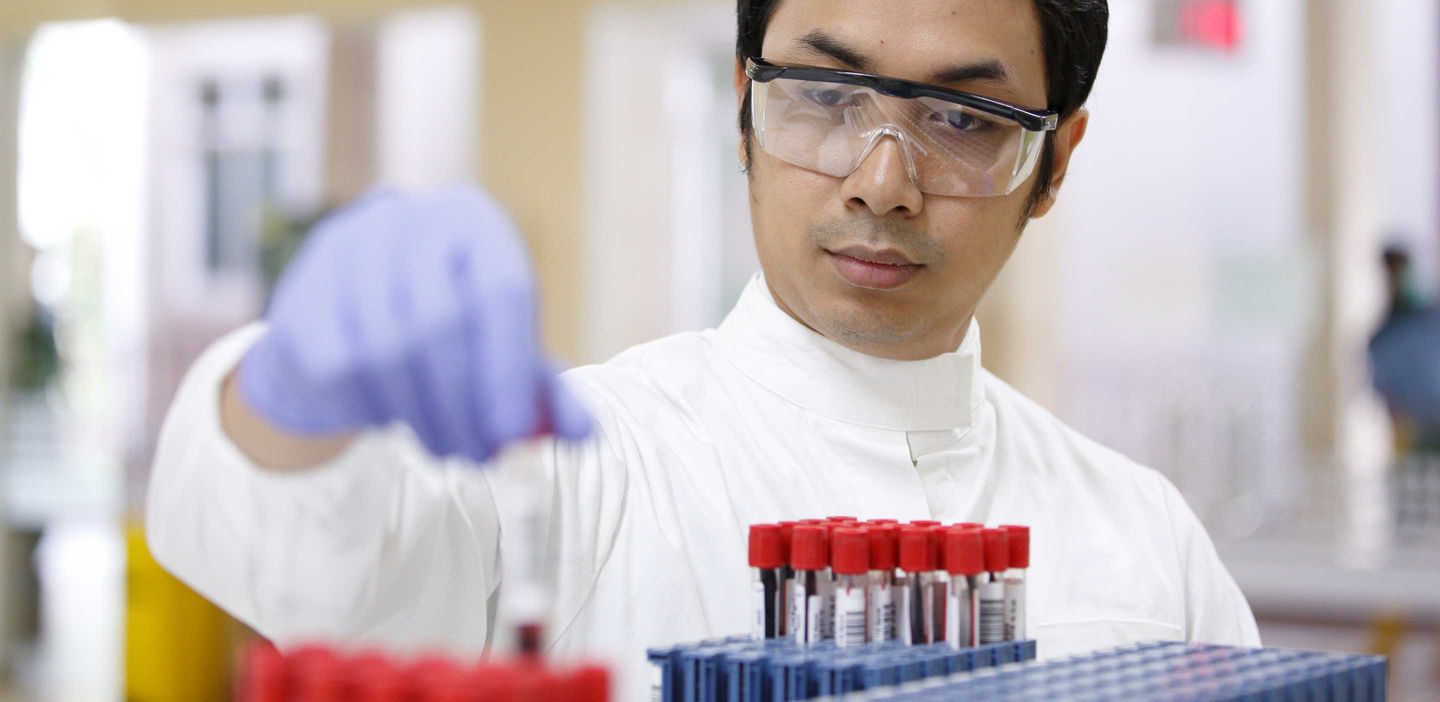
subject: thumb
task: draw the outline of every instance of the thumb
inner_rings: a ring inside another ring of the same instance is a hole
[[[593,429],[593,423],[590,413],[569,390],[550,363],[542,363],[539,371],[542,376],[537,385],[541,390],[541,402],[543,403],[539,433],[548,433],[560,438],[574,441],[586,438]]]

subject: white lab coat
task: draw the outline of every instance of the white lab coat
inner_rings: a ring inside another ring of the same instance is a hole
[[[978,326],[972,324],[959,350],[925,361],[890,361],[858,354],[800,325],[778,308],[758,275],[718,329],[678,334],[628,350],[607,363],[573,369],[563,376],[595,415],[597,432],[582,445],[543,444],[543,476],[554,507],[547,541],[559,584],[547,635],[552,653],[601,659],[612,667],[623,699],[641,699],[650,676],[644,648],[748,631],[747,525],[829,515],[1032,525],[1027,636],[1038,638],[1042,658],[1140,640],[1165,639],[1259,645],[1254,616],[1197,519],[1165,477],[1081,436],[981,368]],[[218,391],[223,378],[263,329],[255,324],[223,338],[194,365],[169,411],[152,474],[146,520],[150,547],[161,564],[241,620],[282,645],[315,639],[416,650],[439,646],[460,653],[480,653],[503,628],[509,594],[499,576],[518,512],[516,465],[480,470],[470,463],[431,458],[404,426],[368,432],[329,465],[295,475],[260,470],[240,453],[218,426]]]

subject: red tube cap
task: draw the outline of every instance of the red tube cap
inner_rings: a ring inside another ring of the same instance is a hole
[[[1007,532],[1009,540],[1009,566],[1013,568],[1029,568],[1030,527],[1021,525],[1002,525],[1001,528]]]
[[[825,521],[832,522],[856,522],[858,521],[855,517],[845,516],[828,516]]]
[[[946,527],[940,526],[931,526],[929,529],[931,541],[931,564],[934,570],[946,570],[946,565],[945,535]]]
[[[984,541],[981,529],[969,528],[951,528],[945,532],[946,568],[951,575],[977,575],[984,571]]]
[[[276,648],[267,642],[257,642],[249,648],[246,658],[245,673],[238,698],[239,702],[286,702],[286,660]]]
[[[818,570],[827,566],[829,562],[828,544],[827,540],[828,530],[825,526],[810,524],[800,524],[795,527],[792,534],[791,557],[793,569],[802,570]]]
[[[884,518],[879,518],[875,519],[866,520],[868,524],[876,525],[887,524],[898,524],[898,521],[894,519]]]
[[[784,564],[788,564],[791,560],[790,555],[790,548],[793,535],[793,529],[797,523],[792,521],[779,521],[781,556]]]
[[[834,572],[839,575],[859,575],[867,573],[870,567],[869,553],[870,549],[868,531],[861,528],[842,528],[833,532],[832,549],[832,561]]]
[[[952,528],[966,528],[983,529],[984,525],[982,523],[968,522],[961,522],[961,523],[954,524]]]
[[[899,528],[892,524],[882,524],[872,526],[868,529],[870,552],[870,567],[874,570],[892,570],[897,567],[897,540]]]
[[[933,553],[929,528],[921,526],[907,526],[901,528],[898,540],[899,562],[900,568],[907,572],[914,573],[934,570],[931,561]]]
[[[749,536],[749,566],[757,568],[777,568],[784,565],[784,561],[781,542],[781,529],[779,525],[769,524],[757,524],[750,527]]]
[[[1003,529],[984,529],[982,532],[984,540],[985,556],[985,569],[990,572],[1001,572],[1009,568],[1009,541],[1007,532]]]
[[[930,527],[935,526],[942,526],[941,522],[933,520],[914,520],[909,523],[910,526]]]
[[[578,667],[569,674],[571,694],[570,699],[579,702],[606,702],[609,696],[609,675],[606,668],[595,665]]]

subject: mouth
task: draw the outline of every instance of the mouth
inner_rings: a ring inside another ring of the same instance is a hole
[[[911,280],[925,266],[913,262],[903,254],[893,249],[875,250],[857,246],[834,250],[825,249],[826,254],[830,257],[836,272],[844,281],[853,286],[873,290],[888,290],[898,288]]]

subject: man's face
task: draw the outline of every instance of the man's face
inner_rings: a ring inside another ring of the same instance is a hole
[[[808,327],[852,349],[877,357],[920,360],[956,349],[979,300],[1016,245],[1022,213],[1035,176],[1008,195],[992,197],[945,197],[921,193],[908,177],[898,143],[887,136],[847,177],[832,177],[781,161],[753,144],[750,183],[752,220],[759,257],[771,291],[782,309]],[[765,33],[762,56],[772,62],[855,70],[936,84],[1042,110],[1047,103],[1041,31],[1032,0],[782,0]],[[934,77],[953,68],[993,62],[1003,69],[1003,78],[944,83]],[[1056,171],[1062,173],[1069,149],[1083,131],[1083,115],[1066,123],[1057,139]],[[1042,199],[1037,215],[1049,208],[1049,201]],[[744,89],[743,75],[737,75],[737,89]]]

